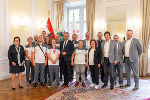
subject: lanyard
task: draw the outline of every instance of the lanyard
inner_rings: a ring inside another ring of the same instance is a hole
[[[54,55],[56,51],[54,48],[53,51]]]
[[[16,48],[16,50],[18,54],[17,55],[18,61],[19,67],[21,63],[20,60],[20,47],[18,48]]]

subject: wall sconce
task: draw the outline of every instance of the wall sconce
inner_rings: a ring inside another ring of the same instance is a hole
[[[100,20],[98,21],[99,20],[95,21],[94,25],[96,32],[104,32],[106,29],[106,23],[105,22],[101,20],[100,22]]]
[[[37,28],[41,30],[42,31],[45,29],[46,25],[46,19],[45,21],[39,20],[37,22]]]
[[[13,19],[12,19],[15,27],[20,29],[24,29],[29,27],[30,23],[29,18],[25,17],[18,16],[14,16]]]

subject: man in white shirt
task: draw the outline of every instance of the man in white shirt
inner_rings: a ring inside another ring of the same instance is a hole
[[[32,50],[32,61],[34,68],[34,72],[35,70],[34,74],[35,80],[34,88],[36,88],[38,84],[39,80],[38,81],[39,75],[40,73],[40,82],[41,86],[44,86],[44,75],[45,67],[47,64],[47,59],[46,54],[47,48],[46,44],[43,43],[43,35],[40,35],[38,39],[38,44],[36,44],[34,48]]]
[[[90,36],[89,32],[86,32],[85,37],[87,38],[83,41],[84,45],[83,46],[89,50],[91,48],[90,43]],[[88,67],[85,67],[85,79],[87,79],[87,73]]]
[[[132,38],[133,34],[133,31],[131,30],[127,30],[127,40],[124,41],[124,51],[123,49],[125,58],[124,60],[125,62],[125,67],[127,78],[127,84],[124,86],[131,86],[131,69],[132,69],[134,76],[135,88],[134,86],[133,90],[138,90],[139,88],[139,58],[142,52],[142,47],[140,41],[138,39]]]
[[[108,76],[109,78],[108,74],[110,73],[110,81],[111,85],[110,88],[111,90],[114,89],[114,72],[113,68],[115,64],[116,66],[117,62],[117,51],[116,42],[114,40],[110,40],[110,32],[106,31],[104,34],[105,38],[105,42],[104,40],[101,45],[102,55],[102,63],[104,67],[104,73],[105,81],[103,86],[101,87],[104,88],[108,85]]]

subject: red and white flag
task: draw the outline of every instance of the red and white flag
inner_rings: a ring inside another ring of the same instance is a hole
[[[51,24],[50,18],[48,18],[47,23],[47,27],[51,35],[55,38],[55,36],[53,28]]]

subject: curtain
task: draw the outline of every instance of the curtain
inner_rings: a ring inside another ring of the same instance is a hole
[[[139,66],[140,72],[140,76],[146,76],[147,72],[148,64],[148,49],[150,37],[150,0],[141,0],[142,15],[142,35],[141,33],[142,40],[143,52],[140,59],[140,68]]]
[[[57,29],[59,29],[60,25],[64,18],[64,0],[58,0],[57,2],[56,0],[56,4],[57,16]]]
[[[142,0],[128,0],[127,14],[126,27],[128,29],[132,29],[134,33],[133,35],[135,35],[133,36],[141,40],[141,36],[142,26],[141,25],[142,21],[141,6],[141,2],[140,1]]]
[[[94,28],[95,14],[95,0],[86,0],[86,14],[87,28],[87,32],[89,32],[91,37],[92,38],[93,38],[94,32]]]
[[[96,40],[97,38],[97,33],[100,32],[104,33],[106,30],[106,10],[105,1],[103,0],[96,0],[95,3],[95,15],[94,30],[94,36],[93,36]]]

